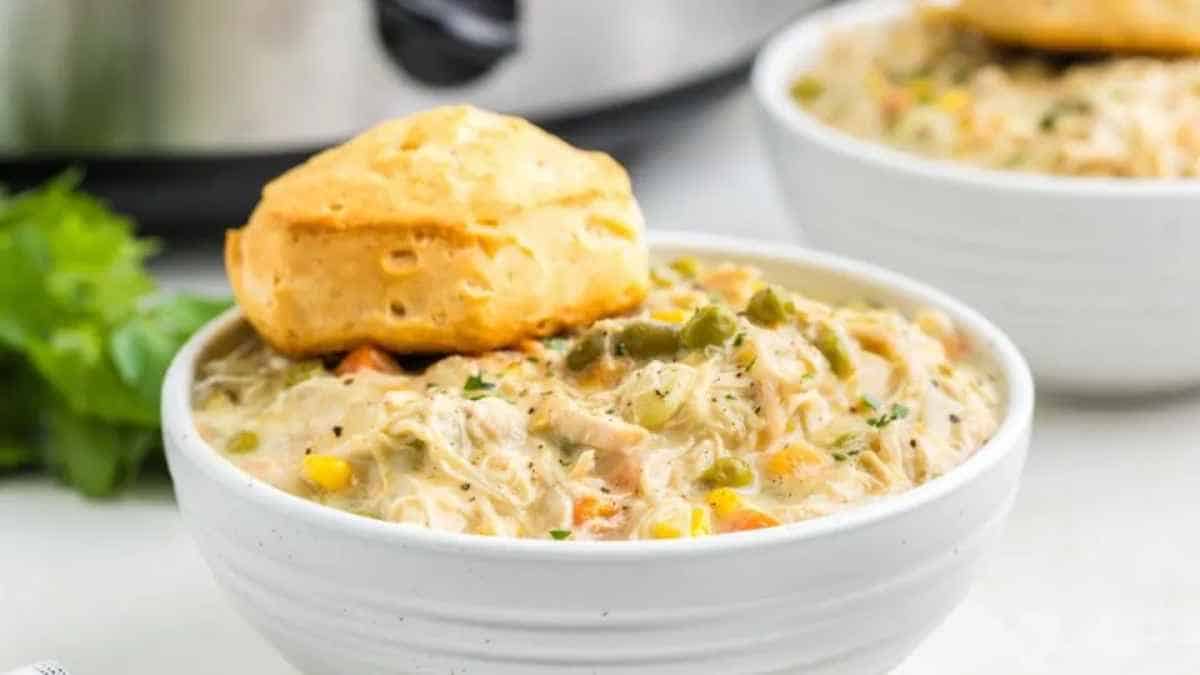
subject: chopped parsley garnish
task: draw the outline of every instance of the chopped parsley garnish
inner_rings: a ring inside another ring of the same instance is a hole
[[[861,396],[861,403],[866,407],[873,411],[878,410],[880,406],[880,401],[869,394],[865,394]]]
[[[877,417],[866,419],[867,423],[873,427],[881,429],[896,420],[905,418],[910,413],[909,408],[901,404],[893,404],[889,411]]]
[[[561,529],[553,529],[549,531],[550,536],[555,540],[565,540],[572,534],[571,530]]]
[[[740,332],[735,335],[733,342],[733,347],[739,347],[743,344],[745,337],[745,333]]]
[[[848,457],[846,454],[840,453],[833,453],[832,455],[835,460],[839,462],[846,461]]]
[[[495,388],[495,384],[484,380],[481,374],[476,374],[468,377],[463,388],[464,392],[481,392],[490,390]]]
[[[496,384],[485,380],[482,373],[478,373],[468,377],[463,387],[464,395],[471,400],[478,400],[489,395],[490,391],[496,388]]]

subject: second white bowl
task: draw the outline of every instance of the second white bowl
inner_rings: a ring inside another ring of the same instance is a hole
[[[1001,172],[914,156],[854,138],[827,126],[797,106],[788,93],[791,80],[819,57],[829,31],[894,18],[912,9],[910,0],[858,0],[809,16],[775,38],[759,56],[753,78],[768,147],[786,201],[813,244],[887,266],[949,290],[985,312],[1012,336],[1029,360],[1040,385],[1084,394],[1133,394],[1200,384],[1200,304],[1194,297],[1200,289],[1200,223],[1193,222],[1200,211],[1200,181],[1078,178]]]

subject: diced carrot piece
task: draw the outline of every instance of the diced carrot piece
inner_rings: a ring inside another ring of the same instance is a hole
[[[755,510],[745,509],[733,514],[725,520],[723,529],[728,532],[736,532],[778,526],[781,522],[766,514]]]
[[[611,500],[600,500],[592,496],[584,496],[574,501],[573,521],[576,526],[581,525],[587,521],[599,517],[611,517],[617,513],[617,504]]]
[[[342,376],[366,370],[388,373],[398,373],[401,369],[393,358],[382,350],[370,345],[365,345],[357,348],[347,354],[336,368],[335,372],[338,376]]]

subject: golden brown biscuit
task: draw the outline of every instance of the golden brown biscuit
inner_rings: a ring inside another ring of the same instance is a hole
[[[465,107],[440,108],[381,124],[341,146],[322,152],[268,184],[246,227],[227,233],[225,265],[240,306],[256,329],[274,348],[291,355],[317,354],[372,343],[400,352],[482,351],[513,344],[523,338],[550,334],[631,308],[641,301],[649,286],[642,217],[624,168],[604,153],[580,151],[524,120]]]
[[[1200,52],[1200,0],[960,0],[957,11],[961,20],[997,40],[1039,48],[1059,50],[1090,50],[1171,53]]]

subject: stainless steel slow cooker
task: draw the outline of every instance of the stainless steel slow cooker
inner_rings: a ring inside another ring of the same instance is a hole
[[[260,182],[311,152],[349,136],[383,118],[444,103],[465,102],[529,117],[581,144],[612,149],[636,135],[640,115],[696,101],[738,79],[763,38],[821,0],[0,0],[0,180],[17,184],[34,181],[70,162],[87,165],[89,185],[158,229],[172,229],[193,222],[236,223],[254,201]]]

